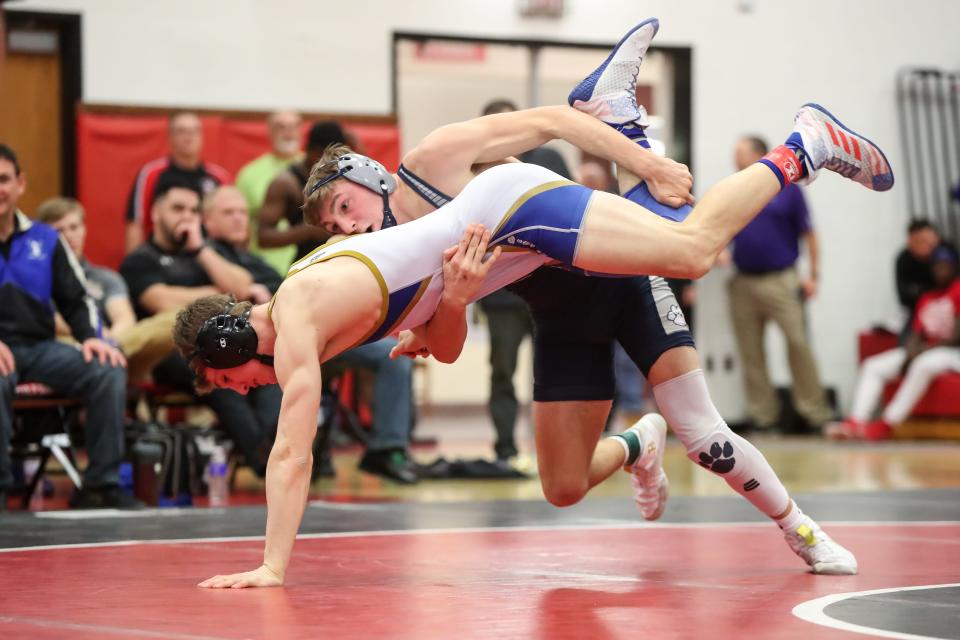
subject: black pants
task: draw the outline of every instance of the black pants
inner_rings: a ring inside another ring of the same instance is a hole
[[[217,389],[199,398],[216,413],[221,427],[230,437],[251,466],[256,468],[265,464],[263,446],[276,436],[282,393],[277,384],[253,388],[244,396],[230,389]],[[154,380],[158,383],[172,387],[178,390],[193,393],[194,374],[182,356],[175,353],[159,364],[153,371]]]
[[[513,383],[513,378],[517,365],[519,347],[525,337],[532,334],[532,322],[527,306],[522,303],[509,306],[484,306],[484,311],[487,315],[490,338],[490,356],[491,374],[490,393],[488,407],[496,432],[495,452],[498,458],[505,458],[515,456],[517,452],[514,434],[518,410],[518,404]]]
[[[114,485],[118,483],[118,470],[123,454],[123,433],[126,387],[126,369],[101,364],[96,359],[87,363],[78,347],[50,340],[27,346],[10,346],[16,365],[16,371],[11,375],[0,377],[0,469],[0,489],[9,488],[12,483],[9,448],[13,425],[12,399],[18,382],[40,382],[63,394],[84,397],[87,411],[85,441],[89,462],[84,474],[84,486],[93,488]]]

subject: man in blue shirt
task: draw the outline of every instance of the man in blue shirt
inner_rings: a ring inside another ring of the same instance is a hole
[[[780,415],[779,400],[769,379],[764,348],[764,331],[768,320],[776,323],[784,334],[793,381],[793,396],[796,410],[811,426],[819,427],[832,418],[818,375],[816,363],[808,341],[804,312],[804,301],[813,297],[817,291],[818,268],[818,244],[801,188],[791,184],[785,188],[734,239],[733,258],[738,273],[730,282],[731,313],[743,369],[748,416],[755,428],[769,429],[777,425]],[[735,163],[740,170],[767,154],[767,145],[761,138],[750,136],[739,140],[735,152]],[[810,271],[808,278],[800,279],[795,264],[799,256],[801,239],[806,243],[809,255]]]
[[[0,397],[0,510],[6,505],[5,493],[13,484],[8,449],[13,426],[12,400],[18,382],[39,382],[61,393],[83,397],[87,407],[86,441],[89,463],[84,474],[83,489],[75,494],[69,503],[74,507],[135,507],[143,504],[118,491],[118,471],[123,453],[123,434],[126,382],[125,361],[121,353],[99,338],[100,324],[95,306],[85,290],[85,279],[79,262],[55,229],[41,223],[35,223],[17,209],[17,202],[26,185],[14,151],[0,143]],[[63,316],[80,348],[54,340],[54,309]]]

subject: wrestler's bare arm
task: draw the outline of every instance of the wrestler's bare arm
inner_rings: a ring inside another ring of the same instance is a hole
[[[437,309],[428,322],[410,331],[401,332],[399,343],[391,351],[391,357],[395,358],[401,355],[411,357],[433,355],[439,362],[452,363],[459,357],[467,334],[466,307],[482,284],[490,268],[500,254],[500,247],[496,247],[490,256],[485,256],[491,233],[481,225],[473,224],[467,227],[458,245],[448,248],[443,255],[444,291]]]
[[[499,162],[537,147],[553,139],[562,139],[587,152],[614,162],[647,181],[654,196],[664,204],[675,206],[694,201],[690,193],[692,178],[686,166],[659,156],[639,146],[597,119],[568,106],[550,106],[500,114],[495,114],[441,127],[430,134],[414,149],[405,156],[403,162],[409,169],[440,189],[453,194],[458,193],[473,176],[473,166]]]
[[[303,287],[284,287],[283,295],[274,306],[272,315],[277,334],[274,353],[276,374],[283,391],[276,441],[267,460],[266,491],[268,512],[263,565],[251,571],[229,575],[218,575],[203,582],[198,586],[212,588],[236,588],[278,586],[283,584],[296,535],[300,525],[309,489],[312,464],[312,443],[316,432],[321,393],[321,374],[318,354],[323,348],[326,338],[317,325],[309,300],[305,299]]]
[[[276,441],[271,451],[267,468],[266,488],[268,513],[263,565],[283,580],[303,513],[309,488],[312,465],[312,445],[316,431],[321,395],[321,372],[318,354],[323,348],[327,338],[317,324],[309,302],[295,289],[284,294],[273,311],[277,332],[274,357],[277,377],[283,391]]]

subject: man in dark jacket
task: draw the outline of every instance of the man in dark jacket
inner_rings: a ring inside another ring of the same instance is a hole
[[[17,383],[26,381],[42,383],[61,393],[83,397],[87,405],[86,442],[89,460],[81,489],[69,500],[72,507],[98,507],[131,508],[142,504],[118,491],[118,471],[123,453],[123,426],[126,382],[125,361],[120,352],[99,338],[100,324],[95,307],[85,290],[83,273],[78,261],[56,230],[42,223],[35,223],[17,209],[17,201],[24,191],[26,183],[15,154],[9,147],[0,143],[0,394],[0,510],[6,506],[6,492],[13,483],[8,449],[13,427],[12,401]],[[69,325],[80,348],[54,340],[54,309],[59,311]]]

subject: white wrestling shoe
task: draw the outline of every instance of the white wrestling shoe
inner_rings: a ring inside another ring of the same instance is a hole
[[[788,138],[787,145],[800,143],[805,154],[804,160],[808,173],[799,183],[806,184],[813,181],[821,168],[828,169],[857,182],[869,189],[877,191],[887,191],[895,184],[892,169],[883,152],[871,141],[846,127],[821,105],[809,103],[801,108],[795,119],[794,133]]]
[[[784,530],[784,536],[789,547],[810,566],[814,574],[833,575],[855,575],[858,571],[858,565],[855,556],[825,533],[815,521],[806,514],[802,514],[802,523],[793,530]]]
[[[633,28],[623,37],[603,63],[580,83],[568,96],[568,103],[575,108],[591,115],[627,134],[635,130],[642,134],[642,127],[648,126],[646,109],[636,101],[636,83],[639,69],[648,48],[659,28],[659,21],[655,18],[649,18]]]
[[[668,480],[662,466],[667,428],[666,420],[658,414],[649,413],[628,429],[634,431],[639,435],[643,449],[642,453],[632,465],[625,466],[624,470],[632,474],[631,483],[634,489],[634,498],[645,520],[656,520],[662,515],[668,498],[669,486]]]

